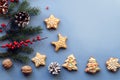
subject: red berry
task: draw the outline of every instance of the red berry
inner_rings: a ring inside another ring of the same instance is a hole
[[[0,31],[1,34],[3,32],[1,28]]]
[[[7,24],[3,23],[2,22],[1,27],[5,28],[7,26],[5,25]]]
[[[24,42],[28,43],[31,42],[29,39]]]
[[[14,2],[14,0],[10,0],[10,2]]]
[[[15,46],[16,45],[19,43],[15,41],[13,42]]]
[[[50,8],[47,6],[46,9],[47,10]]]
[[[8,47],[11,46],[9,44],[5,44],[7,48]]]
[[[30,42],[30,44],[33,44],[33,42]]]
[[[14,49],[13,45],[11,48],[12,49]]]
[[[3,45],[0,47],[5,48],[6,48],[6,45]]]
[[[40,40],[41,39],[40,36],[37,36],[37,40]]]
[[[24,44],[24,41],[21,41],[20,43],[21,45]]]
[[[9,46],[12,46],[14,44],[10,43]]]
[[[26,43],[24,43],[24,46],[28,46],[28,44]]]
[[[32,42],[35,42],[37,40],[34,38],[33,37]]]
[[[18,48],[20,48],[20,45],[17,45]]]

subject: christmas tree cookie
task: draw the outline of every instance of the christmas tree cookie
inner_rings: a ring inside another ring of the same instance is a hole
[[[72,53],[71,55],[69,55],[65,61],[65,62],[62,66],[70,71],[74,70],[78,70],[77,65],[76,59]]]
[[[95,58],[91,57],[90,58],[88,62],[87,66],[85,70],[85,72],[89,73],[93,73],[94,74],[99,71],[100,71],[99,65],[98,64]]]

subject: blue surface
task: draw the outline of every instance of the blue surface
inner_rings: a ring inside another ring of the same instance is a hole
[[[120,0],[29,0],[30,3],[31,1],[31,6],[35,6],[40,8],[41,9],[41,13],[39,16],[33,17],[31,21],[31,25],[41,25],[43,28],[43,33],[40,35],[43,37],[48,36],[49,38],[41,42],[38,42],[31,46],[35,48],[35,52],[29,56],[32,58],[37,52],[48,55],[47,56],[46,65],[45,67],[35,68],[34,64],[31,61],[29,65],[31,65],[33,69],[33,73],[29,76],[27,77],[22,74],[20,70],[22,64],[16,63],[14,65],[11,69],[7,71],[2,68],[1,63],[0,66],[0,80],[120,80],[120,71],[113,73],[110,72],[106,70],[105,64],[106,60],[111,57],[116,57],[120,58]],[[77,60],[79,70],[78,71],[70,72],[63,68],[62,69],[61,74],[57,77],[59,77],[59,79],[55,79],[56,77],[49,74],[47,67],[51,62],[56,61],[63,65],[64,61],[68,55],[73,53],[74,54]],[[90,75],[85,73],[84,70],[86,66],[88,60],[90,56],[94,56],[97,60],[100,66],[101,70],[100,72],[95,75]],[[57,54],[54,50],[54,48],[50,43],[53,41],[57,41],[58,39],[57,34],[60,33],[63,35],[68,37],[68,41],[67,42],[68,48],[65,50],[60,50]],[[51,31],[47,30],[45,25],[43,21],[45,18],[49,17],[50,14],[54,14],[56,17],[60,18],[61,21],[57,30],[53,31]],[[49,6],[49,10],[44,9],[47,6]],[[4,21],[0,21],[1,23]]]

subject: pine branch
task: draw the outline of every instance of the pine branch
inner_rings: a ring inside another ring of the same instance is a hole
[[[29,37],[25,35],[21,35],[23,34],[19,35],[12,34],[8,34],[6,35],[5,35],[1,37],[0,36],[0,41],[10,40],[11,41],[20,41],[29,39]]]
[[[32,7],[34,8],[30,7],[30,3],[25,0],[26,1],[22,2],[17,11],[18,12],[24,11],[29,13],[28,14],[32,16],[40,14],[39,13],[39,9],[34,7]]]
[[[29,1],[28,3],[26,0],[22,2],[19,7],[17,11],[17,12],[24,11],[28,8],[30,4],[29,5]]]
[[[19,51],[30,54],[33,52],[33,49],[29,47],[23,47],[19,49]]]
[[[10,55],[12,55],[7,52],[3,53],[0,53],[0,58],[6,58],[10,56]]]
[[[2,36],[0,37],[0,41],[3,41],[8,39],[7,35]]]
[[[34,7],[35,8],[29,8],[24,11],[28,12],[29,15],[34,16],[39,14],[40,10],[39,9]]]
[[[29,35],[41,33],[42,29],[40,26],[36,27],[31,26],[26,28],[20,31],[24,34],[25,34]]]
[[[0,39],[1,41],[9,39],[11,41],[19,41],[29,39],[30,36],[33,35],[40,33],[41,33],[42,30],[40,26],[36,27],[34,27],[30,26],[32,27],[27,27],[22,29],[18,29],[18,30],[11,29],[7,31],[7,35],[1,37]]]
[[[18,61],[22,63],[26,63],[30,60],[28,56],[21,55],[17,54],[18,55],[14,54],[12,56],[11,54],[11,58],[15,61]]]
[[[15,10],[13,9],[19,4],[15,3],[10,3],[9,5],[8,12],[10,13]]]
[[[13,18],[16,13],[17,13],[15,9],[18,4],[19,3],[10,3],[8,10],[8,11],[7,15],[11,18]]]
[[[9,34],[8,37],[9,40],[12,41],[20,41],[29,39],[29,37],[27,36],[22,34],[20,35]]]
[[[35,27],[34,25],[34,27],[32,26],[28,27],[30,26],[26,26],[26,28],[22,28],[17,30],[15,29],[16,30],[12,29],[7,31],[8,34],[20,35],[23,34],[29,35],[41,33],[42,32],[42,28],[39,26]]]
[[[13,53],[9,53],[7,52],[5,53],[0,53],[0,58],[11,58],[15,61],[18,61],[22,63],[26,63],[30,60],[29,57],[22,55]]]

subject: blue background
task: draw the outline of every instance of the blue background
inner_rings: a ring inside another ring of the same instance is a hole
[[[106,70],[105,64],[106,60],[111,57],[116,57],[120,58],[120,0],[30,0],[28,1],[32,4],[30,5],[33,6],[37,7],[41,9],[41,14],[38,16],[32,18],[30,25],[41,25],[43,29],[43,34],[42,32],[41,36],[44,37],[48,36],[49,38],[43,41],[33,44],[32,47],[34,47],[35,51],[30,56],[30,58],[34,57],[37,51],[38,52],[39,52],[47,55],[46,66],[44,67],[35,68],[34,64],[31,62],[28,64],[31,65],[33,69],[33,73],[29,76],[27,76],[27,77],[22,74],[20,69],[23,64],[15,63],[11,70],[7,70],[7,71],[3,69],[1,63],[0,64],[0,80],[120,80],[120,71],[113,73],[110,72]],[[59,64],[63,64],[68,55],[73,54],[74,54],[77,60],[78,71],[76,71],[70,72],[63,68],[62,69],[61,73],[57,77],[53,76],[48,72],[47,68],[50,63],[54,61],[61,63]],[[90,56],[94,56],[97,60],[100,66],[101,70],[100,72],[95,75],[91,75],[84,72],[87,62]],[[50,43],[53,41],[57,41],[58,39],[57,34],[60,33],[64,36],[68,36],[68,40],[67,42],[68,48],[65,50],[60,50],[57,54],[54,50],[54,48]],[[46,29],[46,25],[43,23],[44,19],[49,17],[50,14],[54,14],[58,19],[59,17],[61,21],[58,29],[54,31],[50,31]],[[46,6],[49,6],[49,10],[45,10]],[[0,20],[1,24],[3,22],[8,22],[4,20]]]

